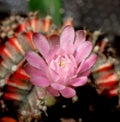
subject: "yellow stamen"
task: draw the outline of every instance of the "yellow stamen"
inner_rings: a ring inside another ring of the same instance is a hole
[[[59,64],[60,67],[63,67],[65,65],[65,61],[63,60],[61,60]]]

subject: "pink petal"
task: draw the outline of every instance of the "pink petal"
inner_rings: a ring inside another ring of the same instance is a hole
[[[64,56],[65,55],[65,51],[59,47],[58,46],[56,47],[55,48],[50,50],[46,59],[47,64],[48,64],[54,59],[58,56]]]
[[[58,97],[56,96],[60,96],[60,95],[59,91],[54,89],[50,87],[47,87],[48,92],[52,95]]]
[[[84,66],[85,60],[83,60],[79,66],[77,70],[76,75],[77,73],[79,77],[79,75],[82,76],[89,76],[91,72],[91,70],[90,69],[83,71],[82,68]],[[81,71],[81,72],[80,73],[80,71]]]
[[[32,77],[43,76],[44,74],[41,70],[36,68],[29,64],[26,64],[24,68],[27,73]]]
[[[73,49],[73,44],[75,36],[75,32],[73,27],[72,26],[69,26],[65,27],[61,34],[60,39],[60,47],[66,51],[68,53],[72,53]]]
[[[50,77],[52,81],[59,81],[60,79],[60,78],[59,74],[55,71],[49,68],[48,71],[48,77]]]
[[[49,53],[49,47],[50,49],[48,41],[46,39],[42,34],[38,33],[34,33],[33,36],[33,40],[35,44],[35,45],[39,51],[43,56],[43,57],[47,57],[48,51]]]
[[[97,55],[96,54],[92,54],[92,55],[89,56],[91,57],[88,57],[82,66],[79,72],[82,72],[80,73],[87,71],[88,70],[96,63],[97,59]]]
[[[89,41],[85,41],[87,42],[82,43],[78,48],[76,51],[76,57],[75,55],[76,59],[76,60],[78,63],[82,61],[80,60],[82,60],[88,57],[89,56],[92,49],[92,43]]]
[[[63,97],[67,98],[71,98],[71,97],[75,96],[76,93],[74,89],[69,87],[64,88],[66,89],[60,90],[60,94],[61,93]]]
[[[33,66],[39,69],[41,69],[45,70],[47,66],[44,60],[36,53],[32,51],[30,51],[26,54],[26,58],[29,63]]]
[[[75,57],[72,55],[70,55],[71,61],[73,62],[73,66],[76,68],[77,67],[77,63]]]
[[[50,50],[46,59],[47,63],[49,64],[54,57],[58,55],[61,55],[61,53],[65,54],[64,53],[59,47],[60,46],[55,46],[57,47],[53,47],[55,48]]]
[[[78,74],[81,70],[84,64],[85,60],[86,59],[83,59],[78,67],[76,74],[77,73]]]
[[[37,86],[41,87],[45,87],[49,86],[50,82],[49,80],[42,76],[39,76],[35,77],[31,77],[30,82],[31,80],[31,83]]]
[[[57,83],[52,83],[51,86],[53,89],[60,90],[64,89],[66,87],[64,85]]]
[[[55,35],[51,35],[53,36],[49,37],[49,44],[51,48],[53,48],[57,46],[58,45],[60,45],[59,36]]]
[[[75,79],[71,82],[71,85],[77,87],[77,86],[81,86],[85,84],[86,84],[87,80],[87,77],[79,77]]]
[[[86,40],[86,35],[85,31],[81,30],[77,30],[79,31],[76,31],[76,35],[75,42],[74,44],[75,48],[79,48],[77,47]]]
[[[81,76],[89,76],[91,74],[91,70],[89,69],[84,72],[79,75]]]

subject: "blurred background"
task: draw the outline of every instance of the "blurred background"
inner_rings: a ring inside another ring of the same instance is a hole
[[[120,18],[119,14],[120,10],[120,1],[118,0],[44,0],[46,1],[40,0],[0,0],[0,18],[2,18],[6,15],[10,14],[11,13],[18,13],[22,15],[24,15],[29,11],[40,10],[40,14],[43,15],[48,14],[52,14],[54,17],[55,21],[61,21],[59,16],[61,16],[58,14],[62,14],[62,18],[63,22],[66,18],[70,17],[73,19],[75,27],[77,28],[81,28],[81,27],[92,31],[95,30],[101,30],[107,33],[115,34],[116,35],[120,35]]]

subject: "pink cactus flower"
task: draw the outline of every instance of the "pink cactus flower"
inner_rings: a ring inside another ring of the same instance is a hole
[[[92,42],[88,41],[86,41],[86,35],[84,31],[80,30],[75,32],[73,27],[71,26],[66,26],[63,30],[60,36],[61,37],[55,36],[48,40],[42,34],[38,33],[34,33],[33,38],[34,43],[39,52],[40,52],[41,56],[38,53],[31,51],[26,54],[26,58],[28,62],[28,63],[25,67],[26,72],[30,75],[30,79],[31,83],[37,86],[47,88],[48,92],[55,96],[59,96],[61,94],[64,98],[69,98],[73,97],[76,93],[75,88],[83,85],[87,83],[87,78],[90,73],[91,68],[95,63],[97,59],[97,57],[95,54],[91,54],[92,46]]]

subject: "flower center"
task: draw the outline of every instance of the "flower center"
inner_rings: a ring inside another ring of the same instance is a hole
[[[60,68],[61,67],[64,67],[65,65],[65,60],[61,59],[59,63]]]

